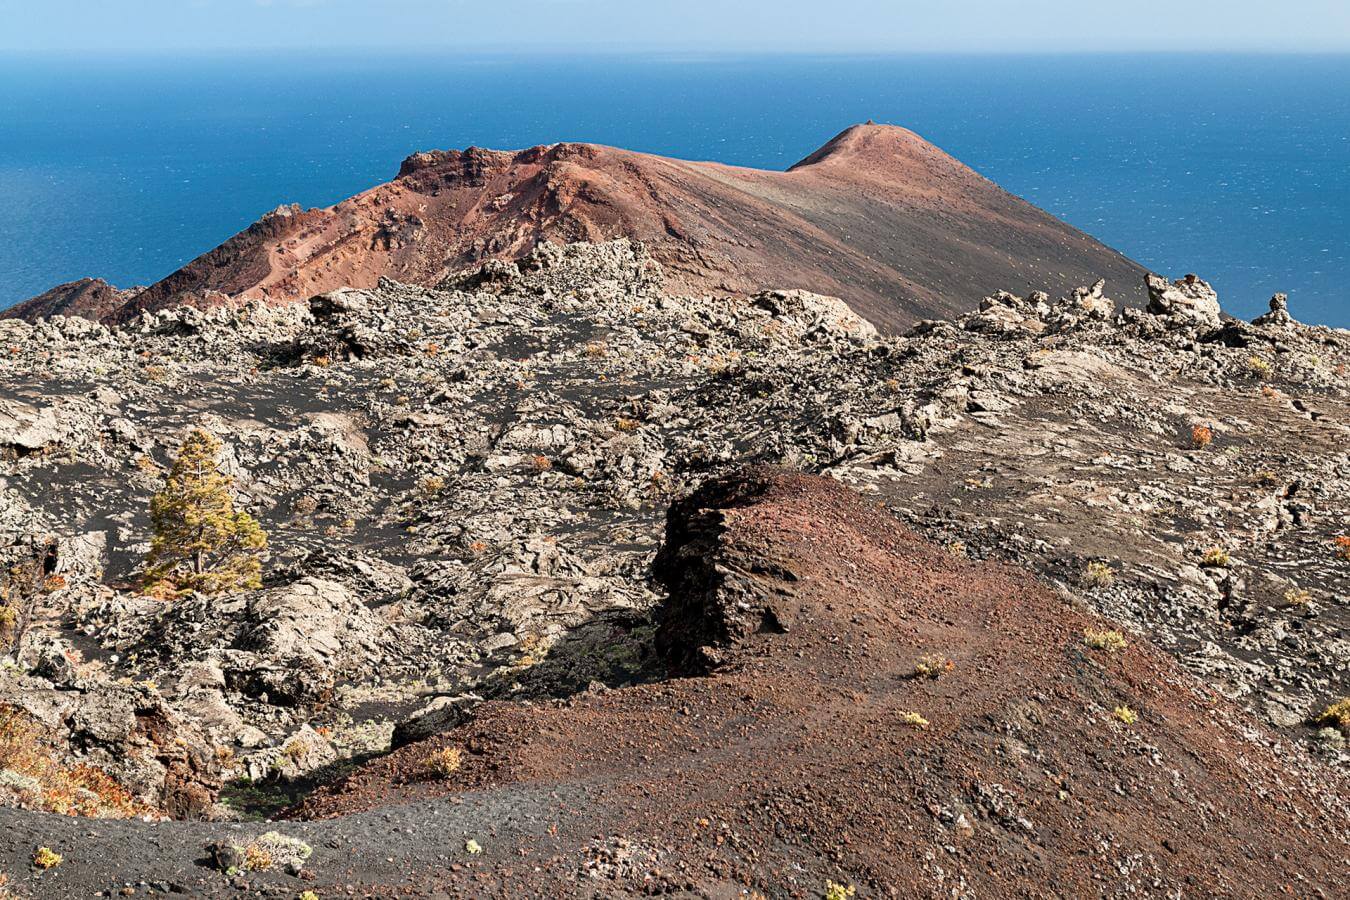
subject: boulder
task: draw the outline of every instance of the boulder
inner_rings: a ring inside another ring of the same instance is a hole
[[[329,702],[339,680],[361,681],[408,651],[397,630],[355,597],[344,583],[319,577],[306,577],[260,592],[219,596],[192,595],[159,612],[147,627],[147,641],[156,648],[158,657],[176,673],[178,695],[186,700],[199,691],[237,693],[275,705],[316,708]],[[238,730],[237,722],[213,715],[213,724],[227,731]],[[198,697],[195,703],[206,708],[219,708],[213,697]]]
[[[292,781],[310,776],[337,760],[338,754],[332,743],[307,724],[276,746],[250,755],[243,760],[244,773],[253,781],[269,778]]]
[[[405,719],[395,725],[391,742],[391,750],[432,737],[455,728],[471,719],[471,711],[478,701],[477,697],[469,696],[437,697]]]
[[[387,626],[339,582],[318,578],[304,578],[298,582],[261,593],[250,600],[247,615],[253,625],[241,636],[239,647],[269,659],[288,659],[300,656],[316,658],[326,668],[340,666],[356,649],[372,647],[385,637]]]
[[[750,299],[752,305],[768,311],[777,319],[787,321],[796,338],[827,338],[862,341],[876,338],[878,333],[872,324],[858,315],[843,300],[802,290],[774,290],[759,293]]]
[[[1296,323],[1288,310],[1288,299],[1286,294],[1276,293],[1269,302],[1269,312],[1254,319],[1252,324],[1259,326],[1268,326],[1287,327]]]
[[[978,312],[964,318],[962,327],[968,331],[999,335],[1011,335],[1038,334],[1045,330],[1044,318],[1048,312],[1045,294],[1038,292],[1025,299],[1006,291],[999,291],[982,299]]]
[[[30,646],[26,648],[25,659],[32,659],[31,674],[49,681],[58,687],[67,688],[76,686],[78,676],[73,659],[74,655],[69,645],[59,638],[40,634],[29,642]]]
[[[1075,289],[1072,301],[1072,305],[1078,310],[1093,318],[1108,319],[1116,313],[1116,302],[1104,295],[1105,279],[1100,279],[1089,288],[1081,287]]]
[[[0,398],[0,450],[7,450],[22,456],[49,450],[66,438],[67,432],[53,408],[49,406],[38,407],[13,399]]]
[[[1217,294],[1208,283],[1192,274],[1170,283],[1163,277],[1150,274],[1145,278],[1150,298],[1147,308],[1148,312],[1169,318],[1180,324],[1198,327],[1219,328],[1221,311]]]

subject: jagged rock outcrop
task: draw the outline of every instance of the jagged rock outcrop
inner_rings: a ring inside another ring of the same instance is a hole
[[[155,615],[144,639],[163,658],[178,664],[199,659],[220,672],[218,689],[234,691],[275,705],[317,708],[331,702],[338,682],[358,680],[388,663],[391,672],[401,648],[398,632],[358,600],[342,582],[307,576],[292,583],[258,592],[224,597],[192,596]]]
[[[1220,324],[1220,307],[1216,293],[1208,283],[1193,275],[1169,283],[1166,278],[1150,274],[1147,279],[1149,294],[1148,311],[1188,325],[1213,328]]]
[[[11,671],[0,677],[0,720],[3,724],[3,748],[0,752],[0,802],[63,812],[62,805],[69,802],[89,815],[124,815],[137,812],[181,818],[200,818],[210,813],[223,780],[216,749],[197,722],[176,713],[150,685],[110,683],[78,675],[68,657],[69,648],[57,647],[53,655],[44,655],[27,677]],[[100,782],[78,776],[81,767],[92,768],[111,778],[115,789],[99,794]],[[70,800],[64,798],[72,782],[77,785]],[[15,741],[32,742],[29,748],[15,747]],[[119,801],[116,796],[124,791],[129,797]]]
[[[670,597],[661,609],[654,644],[676,672],[708,672],[741,647],[752,635],[786,633],[801,616],[794,593],[780,586],[800,579],[790,568],[766,569],[764,559],[737,553],[736,544],[726,539],[743,507],[752,506],[782,478],[782,473],[754,469],[733,479],[715,480],[672,505],[667,515],[666,539],[654,563],[654,575],[668,587]]]
[[[1288,310],[1288,296],[1282,293],[1277,293],[1271,298],[1269,306],[1270,311],[1254,319],[1252,324],[1258,326],[1288,326],[1296,324]]]

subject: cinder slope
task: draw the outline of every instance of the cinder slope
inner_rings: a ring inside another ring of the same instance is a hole
[[[181,305],[212,305],[243,297],[292,302],[342,286],[373,287],[381,276],[426,286],[486,258],[519,258],[543,240],[565,243],[629,237],[647,243],[669,274],[672,291],[741,294],[771,286],[804,289],[840,297],[885,330],[897,330],[921,318],[968,310],[994,289],[1064,293],[1104,277],[1127,303],[1139,301],[1143,269],[1111,249],[1012,195],[906,129],[868,124],[850,128],[785,173],[671,159],[596,145],[559,144],[516,152],[470,150],[416,154],[405,161],[396,179],[324,210],[280,209],[148,289],[111,317],[123,321],[139,312]]]
[[[99,278],[84,278],[56,286],[43,293],[7,310],[0,311],[0,318],[23,318],[31,321],[40,318],[47,318],[58,315],[75,316],[98,320],[118,310],[143,289],[137,288],[122,290]]]
[[[1095,896],[1184,892],[1213,896],[1329,895],[1338,881],[1350,821],[1327,776],[1142,642],[1113,653],[1087,645],[1084,632],[1099,625],[1017,569],[960,560],[910,534],[888,515],[833,480],[756,468],[710,484],[672,508],[657,573],[672,589],[657,645],[678,668],[711,675],[585,695],[556,706],[488,703],[467,726],[385,757],[304,803],[305,817],[327,817],[451,794],[474,806],[497,792],[552,787],[560,801],[549,837],[529,838],[501,829],[483,855],[456,869],[409,878],[465,895],[538,896],[561,893],[593,863],[612,895],[685,889],[697,896],[732,896],[746,886],[773,896],[819,896],[829,881],[858,886],[860,896],[1046,896]],[[447,779],[425,779],[422,760],[445,746],[463,750],[463,767]],[[955,666],[936,680],[915,676],[915,663],[928,654],[950,657]],[[1139,715],[1129,725],[1112,714],[1125,706]]]

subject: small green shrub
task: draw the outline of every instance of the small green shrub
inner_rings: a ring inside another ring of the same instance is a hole
[[[1089,647],[1110,652],[1117,652],[1125,649],[1128,645],[1124,636],[1120,631],[1106,629],[1102,630],[1096,629],[1087,629],[1084,633],[1084,640]]]
[[[1114,570],[1108,565],[1099,561],[1088,562],[1083,574],[1083,584],[1090,588],[1106,588],[1114,584],[1115,578]]]
[[[63,856],[47,847],[43,846],[38,848],[34,853],[32,858],[32,862],[35,867],[42,870],[47,870],[59,866],[63,861]]]
[[[935,680],[954,669],[955,665],[954,661],[941,655],[926,655],[916,663],[914,673],[916,677],[931,679]]]
[[[910,711],[912,712],[904,712],[900,714],[900,722],[905,725],[922,729],[927,729],[931,723],[919,713]]]
[[[277,867],[290,868],[298,868],[312,855],[312,848],[302,840],[282,834],[276,831],[270,831],[256,838],[243,848],[244,868],[250,871],[267,871]]]
[[[1306,590],[1295,588],[1290,588],[1284,592],[1282,605],[1287,608],[1301,609],[1308,606],[1312,600],[1312,596],[1310,592]]]
[[[1313,724],[1322,726],[1337,727],[1343,729],[1350,729],[1350,696],[1328,706],[1313,720]]]
[[[1232,564],[1231,555],[1227,549],[1220,546],[1216,546],[1210,548],[1204,552],[1201,562],[1204,567],[1211,568],[1227,568]]]
[[[429,777],[445,779],[451,776],[460,769],[462,762],[462,752],[459,748],[447,747],[429,754],[423,758],[422,763],[423,770]]]

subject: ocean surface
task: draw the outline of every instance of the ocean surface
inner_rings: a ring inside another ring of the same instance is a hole
[[[1350,327],[1350,56],[1171,56],[655,57],[561,57],[380,56],[346,53],[145,60],[12,57],[0,61],[0,309],[78,276],[101,276],[122,287],[153,282],[283,203],[324,206],[396,175],[401,159],[419,149],[477,146],[513,148],[562,140],[594,141],[667,155],[762,167],[786,168],[848,125],[870,119],[911,127],[993,180],[1158,271],[1175,276],[1194,271],[1215,283],[1227,310],[1246,316],[1261,312],[1273,291],[1288,291],[1297,318]]]

